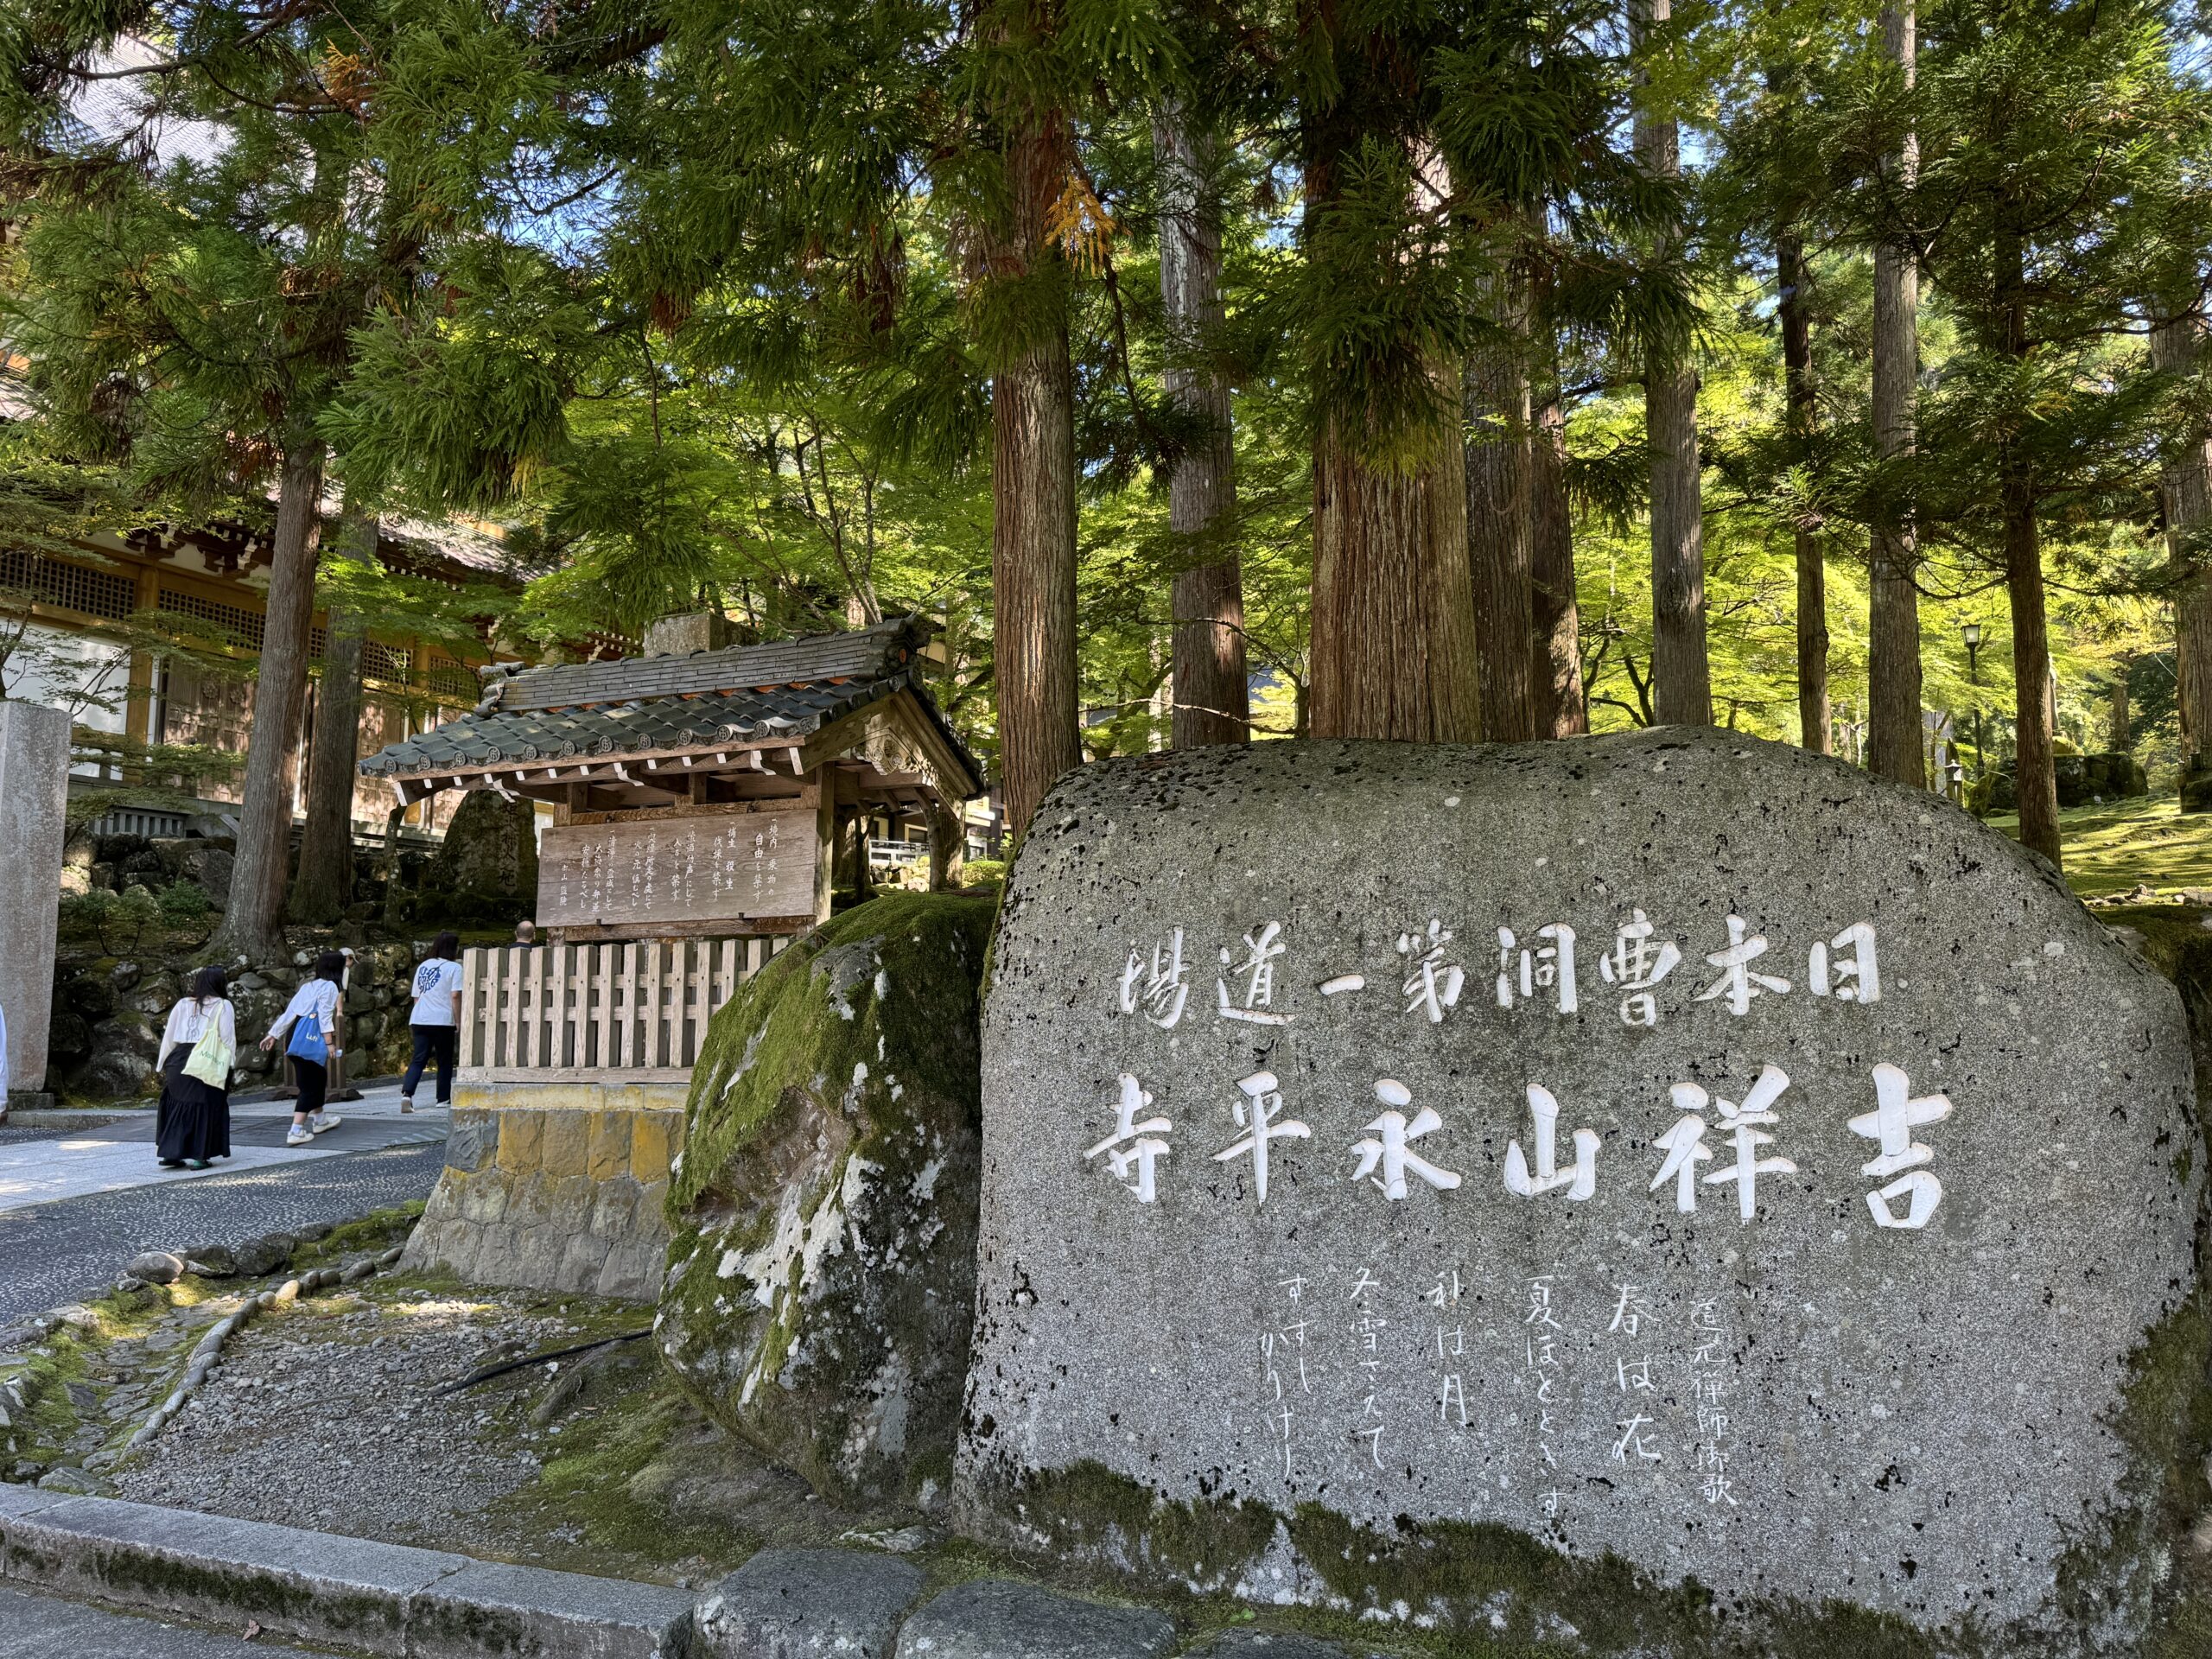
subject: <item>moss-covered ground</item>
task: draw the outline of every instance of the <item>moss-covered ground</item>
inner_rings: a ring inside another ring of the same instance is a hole
[[[2063,810],[2060,813],[2063,868],[2070,887],[2084,899],[2127,893],[2145,885],[2167,897],[2189,888],[2212,889],[2212,813],[2183,814],[2173,795],[2164,793],[2109,804]],[[2019,830],[2016,814],[1990,817],[1989,825],[2017,839]]]

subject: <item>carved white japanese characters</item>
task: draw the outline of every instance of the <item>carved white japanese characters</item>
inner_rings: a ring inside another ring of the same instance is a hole
[[[1241,1097],[1232,1108],[1237,1125],[1248,1131],[1244,1137],[1213,1155],[1216,1161],[1225,1162],[1247,1155],[1251,1158],[1257,1201],[1263,1205],[1267,1197],[1269,1164],[1268,1144],[1275,1139],[1310,1139],[1312,1131],[1301,1120],[1280,1118],[1284,1105],[1274,1073],[1262,1071],[1241,1079],[1236,1085]]]
[[[1753,970],[1749,965],[1766,952],[1770,944],[1764,935],[1747,935],[1746,924],[1742,917],[1732,914],[1727,918],[1729,943],[1723,950],[1706,956],[1707,963],[1723,970],[1719,977],[1695,995],[1698,1001],[1724,998],[1731,1012],[1739,1016],[1748,1013],[1751,1000],[1762,995],[1787,993],[1792,988],[1789,980]]]
[[[1465,986],[1465,972],[1459,965],[1446,963],[1446,948],[1454,936],[1442,926],[1440,918],[1431,918],[1425,932],[1417,931],[1401,934],[1395,949],[1408,960],[1403,987],[1408,1013],[1422,1011],[1431,1024],[1441,1023],[1446,1011],[1456,1006]]]
[[[1649,1027],[1657,1024],[1658,1012],[1653,991],[1681,961],[1681,952],[1672,940],[1652,941],[1656,929],[1641,908],[1633,909],[1631,921],[1618,927],[1614,947],[1599,960],[1601,977],[1626,994],[1619,1006],[1620,1019],[1625,1026]]]
[[[1274,960],[1285,954],[1286,948],[1279,940],[1281,925],[1270,920],[1255,934],[1249,932],[1243,936],[1244,957],[1236,961],[1229,947],[1224,945],[1219,953],[1224,969],[1230,971],[1217,980],[1218,1014],[1224,1020],[1261,1025],[1288,1024],[1291,1015],[1273,1010]],[[1231,975],[1242,981],[1233,994],[1229,982]]]
[[[1166,946],[1156,944],[1152,950],[1149,973],[1138,950],[1130,950],[1119,984],[1119,1006],[1123,1014],[1135,1014],[1141,1007],[1146,1018],[1160,1028],[1173,1028],[1179,1021],[1190,994],[1183,958],[1184,929],[1176,927]]]
[[[1129,1188],[1140,1204],[1151,1204],[1156,1199],[1155,1162],[1171,1151],[1166,1141],[1158,1138],[1173,1131],[1173,1122],[1163,1116],[1140,1120],[1140,1114],[1151,1109],[1154,1098],[1131,1073],[1120,1073],[1116,1128],[1114,1133],[1086,1151],[1086,1160],[1105,1156],[1115,1179]]]
[[[1875,932],[1871,924],[1863,921],[1849,926],[1827,942],[1815,941],[1808,954],[1808,988],[1815,996],[1832,995],[1840,1001],[1872,1003],[1881,1000],[1881,982],[1877,960]]]
[[[1562,922],[1541,927],[1534,937],[1537,944],[1521,945],[1512,929],[1499,928],[1499,967],[1496,982],[1497,1003],[1502,1008],[1510,1009],[1534,997],[1540,989],[1554,991],[1558,1013],[1571,1015],[1579,1010],[1579,997],[1575,975],[1575,931]]]
[[[1763,1173],[1797,1173],[1797,1165],[1783,1156],[1759,1157],[1758,1148],[1773,1142],[1774,1137],[1761,1132],[1761,1126],[1778,1125],[1780,1119],[1769,1109],[1789,1085],[1788,1075],[1771,1065],[1764,1067],[1740,1106],[1724,1099],[1714,1100],[1721,1116],[1721,1128],[1729,1134],[1736,1154],[1734,1160],[1704,1176],[1705,1185],[1734,1183],[1737,1186],[1740,1221],[1747,1223],[1754,1218],[1757,1207],[1757,1177]]]
[[[1681,1214],[1695,1211],[1699,1163],[1711,1160],[1713,1154],[1703,1141],[1708,1122],[1702,1114],[1711,1103],[1707,1091],[1695,1084],[1679,1083],[1670,1086],[1671,1104],[1681,1116],[1667,1131],[1655,1139],[1654,1146],[1668,1154],[1649,1187],[1656,1192],[1671,1178],[1676,1182],[1675,1207]]]
[[[1442,1128],[1442,1120],[1432,1108],[1423,1106],[1409,1122],[1402,1109],[1412,1103],[1405,1084],[1387,1077],[1374,1084],[1376,1096],[1388,1109],[1366,1127],[1367,1136],[1354,1144],[1359,1156],[1353,1179],[1370,1179],[1388,1199],[1402,1200],[1408,1197],[1407,1175],[1411,1174],[1443,1192],[1459,1188],[1462,1181],[1459,1174],[1430,1163],[1411,1150],[1408,1143]]]
[[[1527,1099],[1534,1122],[1535,1166],[1533,1174],[1518,1138],[1509,1143],[1503,1181],[1508,1191],[1521,1197],[1540,1196],[1564,1187],[1569,1201],[1586,1201],[1595,1192],[1597,1154],[1601,1139],[1594,1131],[1582,1128],[1573,1131],[1575,1158],[1572,1167],[1560,1171],[1556,1166],[1556,1139],[1560,1107],[1554,1096],[1548,1090],[1533,1084],[1527,1088]]]
[[[1941,1181],[1925,1166],[1934,1159],[1933,1149],[1911,1139],[1913,1129],[1948,1119],[1953,1104],[1943,1093],[1912,1098],[1909,1077],[1900,1067],[1883,1062],[1872,1069],[1878,1104],[1875,1112],[1850,1118],[1852,1132],[1879,1142],[1880,1154],[1861,1166],[1861,1174],[1876,1179],[1897,1177],[1878,1190],[1864,1195],[1869,1210],[1878,1227],[1916,1230],[1925,1228],[1944,1194]],[[1891,1209],[1891,1200],[1910,1198],[1906,1212],[1901,1217]]]

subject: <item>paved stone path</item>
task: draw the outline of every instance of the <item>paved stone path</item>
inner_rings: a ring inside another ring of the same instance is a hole
[[[443,1140],[448,1114],[432,1106],[404,1116],[398,1112],[396,1084],[365,1090],[364,1099],[340,1106],[340,1125],[306,1147],[289,1148],[282,1144],[291,1121],[288,1105],[275,1101],[232,1105],[232,1155],[207,1171],[161,1169],[151,1155],[156,1128],[152,1113],[143,1113],[95,1128],[0,1144],[0,1213],[91,1193],[199,1180],[236,1171],[281,1166],[398,1145],[419,1145]]]
[[[0,1321],[34,1313],[98,1292],[140,1250],[236,1243],[301,1224],[344,1221],[368,1211],[429,1196],[442,1165],[447,1115],[431,1109],[401,1117],[393,1088],[340,1107],[344,1122],[307,1149],[283,1148],[289,1109],[276,1103],[233,1106],[233,1158],[206,1172],[162,1171],[153,1159],[151,1119],[0,1147]]]
[[[299,1654],[304,1650],[255,1641],[250,1644],[239,1635],[216,1636],[199,1630],[97,1611],[72,1602],[0,1590],[0,1659],[251,1659],[251,1656]]]

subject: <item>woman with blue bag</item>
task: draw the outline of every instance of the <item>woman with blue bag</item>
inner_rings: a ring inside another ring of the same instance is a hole
[[[220,966],[207,966],[192,975],[186,993],[169,1011],[156,1064],[163,1084],[157,1114],[157,1159],[162,1167],[207,1168],[210,1160],[231,1155],[228,1082],[235,1054],[234,1007],[226,996],[227,977]]]
[[[293,1061],[298,1088],[293,1123],[284,1143],[289,1147],[308,1145],[315,1135],[339,1126],[342,1119],[323,1109],[332,1058],[343,1052],[338,1038],[340,983],[346,960],[338,950],[323,951],[315,962],[315,976],[302,985],[259,1045],[264,1052],[273,1052],[288,1030],[291,1033],[285,1052]]]

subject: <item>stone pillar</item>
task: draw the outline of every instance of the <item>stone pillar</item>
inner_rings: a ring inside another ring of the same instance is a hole
[[[63,849],[71,722],[67,713],[34,703],[0,700],[0,847],[7,850],[0,863],[0,1009],[4,1009],[8,1033],[7,1090],[21,1093],[44,1088]]]

